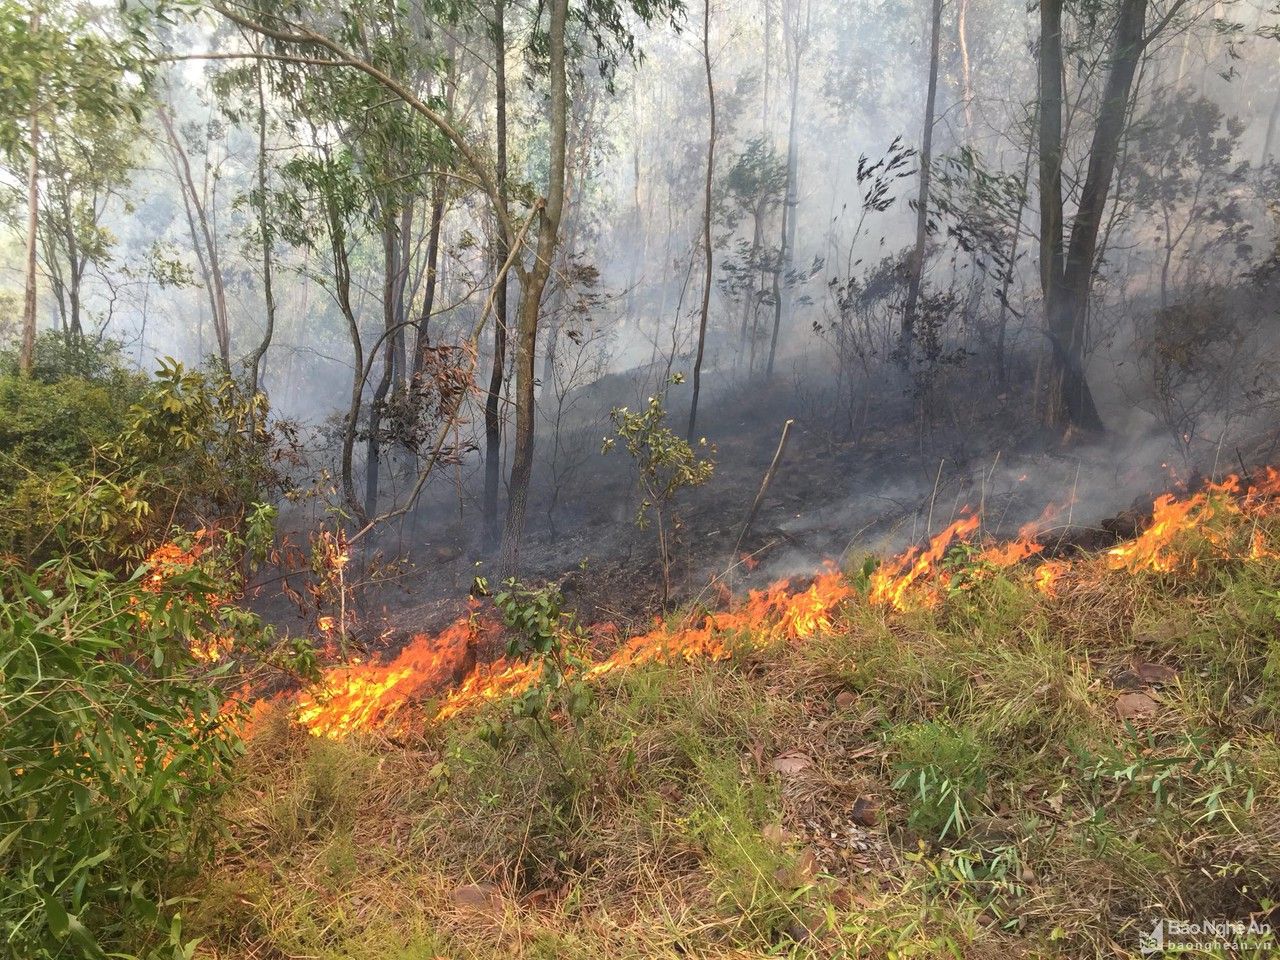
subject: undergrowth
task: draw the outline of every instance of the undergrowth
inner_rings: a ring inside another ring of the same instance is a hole
[[[336,743],[310,738],[276,714],[252,738],[225,811],[234,829],[215,870],[188,891],[195,901],[187,919],[210,957],[884,957],[1133,956],[1156,918],[1266,920],[1280,897],[1280,752],[1276,742],[1280,611],[1277,561],[1207,562],[1182,575],[1117,573],[1095,557],[1046,596],[1020,571],[977,576],[932,608],[891,616],[858,600],[845,605],[832,629],[809,641],[740,648],[724,661],[652,665],[610,675],[594,688],[591,710],[538,725],[499,703],[397,742],[368,738]]]

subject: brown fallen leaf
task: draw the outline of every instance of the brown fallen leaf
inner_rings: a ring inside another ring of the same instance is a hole
[[[865,827],[872,827],[876,825],[879,819],[880,811],[879,803],[874,799],[866,797],[859,797],[855,802],[851,812],[851,816],[854,822]]]
[[[1158,709],[1159,703],[1145,693],[1126,693],[1117,698],[1115,705],[1116,712],[1120,719],[1124,720],[1153,715]]]
[[[835,705],[841,709],[847,709],[851,707],[856,703],[857,697],[851,691],[845,690],[839,693],[835,698]]]
[[[476,913],[483,913],[499,916],[503,913],[503,900],[501,892],[495,886],[484,884],[467,884],[454,889],[452,896],[455,906],[464,911]]]
[[[1150,685],[1160,685],[1174,682],[1178,675],[1176,669],[1163,664],[1144,662],[1135,662],[1133,669],[1138,678],[1144,683]]]
[[[817,875],[819,867],[817,855],[813,849],[807,847],[790,866],[780,867],[774,874],[774,878],[778,885],[785,889],[795,889],[803,886],[811,881]]]
[[[773,770],[785,776],[793,776],[812,766],[813,762],[811,758],[799,751],[790,751],[775,757],[771,765]]]
[[[762,839],[767,843],[773,846],[780,847],[785,847],[796,839],[795,835],[779,824],[770,824],[763,828],[762,833]]]

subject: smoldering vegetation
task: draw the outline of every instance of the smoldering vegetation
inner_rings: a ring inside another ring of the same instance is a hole
[[[565,580],[581,586],[584,606],[640,620],[656,603],[654,531],[635,522],[644,496],[631,458],[601,451],[618,428],[612,413],[660,398],[671,431],[716,465],[711,479],[678,493],[670,519],[678,599],[702,595],[712,581],[739,587],[914,542],[968,509],[996,536],[1045,517],[1044,535],[1079,544],[1150,493],[1273,460],[1277,400],[1277,70],[1274,12],[1255,4],[1118,4],[1077,16],[1046,46],[1044,11],[972,0],[941,4],[763,2],[628,10],[606,25],[569,10],[561,211],[544,288],[529,293],[539,212],[555,160],[546,10],[510,3],[460,14],[423,8],[396,25],[370,16],[363,29],[401,45],[392,73],[451,123],[472,159],[398,96],[347,65],[257,59],[266,21],[213,19],[163,41],[174,60],[144,71],[136,121],[120,117],[95,132],[67,119],[43,132],[39,323],[69,339],[119,340],[126,362],[144,372],[168,355],[245,375],[269,397],[291,490],[282,527],[297,543],[333,519],[358,541],[369,607],[420,617],[423,603],[460,598],[476,573]],[[750,530],[742,531],[787,420],[795,426]],[[327,36],[333,17],[320,7],[297,12],[296,22]],[[12,164],[8,212],[19,229],[24,175]],[[487,169],[503,181],[501,216],[478,178]],[[1060,92],[1044,88],[1045,64],[1061,76]],[[11,289],[22,279],[17,257],[7,257]],[[1137,11],[1140,43],[1123,35]],[[532,294],[537,324],[521,320]],[[619,591],[633,574],[647,587]]]

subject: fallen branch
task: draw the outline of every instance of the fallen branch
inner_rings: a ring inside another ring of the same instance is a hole
[[[779,443],[772,460],[765,474],[760,488],[754,500],[748,515],[733,550],[733,557],[736,558],[740,549],[754,522],[782,459],[791,428],[794,423],[794,419],[788,419],[784,424]]]

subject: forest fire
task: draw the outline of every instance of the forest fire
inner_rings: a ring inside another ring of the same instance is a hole
[[[475,618],[473,609],[468,616],[461,618],[437,635],[418,634],[387,664],[353,662],[329,669],[318,689],[302,691],[296,703],[296,720],[314,734],[337,737],[359,730],[384,729],[396,726],[404,707],[426,693],[432,692],[458,673],[466,663],[481,635],[495,632],[496,626]]]
[[[405,706],[440,687],[467,662],[469,648],[497,628],[471,615],[455,622],[437,636],[418,635],[388,664],[348,664],[329,671],[319,690],[300,694],[294,717],[313,734],[336,737],[360,730],[397,729]],[[807,639],[830,627],[835,608],[854,594],[852,588],[838,571],[826,571],[803,590],[792,590],[787,580],[778,581],[765,590],[751,592],[740,608],[707,613],[696,626],[676,627],[661,623],[647,633],[632,638],[608,657],[584,668],[586,677],[595,678],[626,667],[666,660],[722,659],[730,655],[734,641],[751,637],[754,642]],[[477,665],[442,700],[433,718],[440,721],[481,703],[521,693],[538,678],[538,666],[501,657],[492,663]]]
[[[872,574],[870,584],[870,599],[872,603],[890,605],[899,610],[908,609],[907,592],[913,584],[926,578],[936,571],[952,544],[964,540],[980,526],[980,519],[973,514],[956,520],[931,539],[927,549],[912,548],[894,560],[887,562]],[[923,604],[928,605],[932,599],[924,599]]]
[[[330,669],[319,687],[298,694],[293,717],[315,736],[340,737],[356,731],[403,731],[413,722],[441,721],[479,705],[521,693],[538,680],[538,664],[504,657],[477,665],[475,648],[498,638],[498,625],[478,618],[473,600],[471,611],[437,635],[418,634],[389,662],[349,663]],[[853,585],[837,569],[826,570],[801,589],[782,579],[724,609],[708,612],[690,624],[658,622],[652,630],[625,641],[610,654],[581,668],[588,680],[651,662],[725,659],[745,642],[757,646],[779,641],[803,641],[832,628],[839,606],[855,597]],[[1103,554],[1105,568],[1121,571],[1168,571],[1184,564],[1195,569],[1195,544],[1182,540],[1188,533],[1214,548],[1219,556],[1248,560],[1276,556],[1255,524],[1243,541],[1236,533],[1243,524],[1216,523],[1215,519],[1259,519],[1277,511],[1280,472],[1271,469],[1247,481],[1233,476],[1189,495],[1163,495],[1154,502],[1151,522],[1138,537]],[[1023,526],[1015,539],[949,555],[977,533],[981,518],[967,513],[949,524],[923,547],[913,547],[882,565],[870,575],[867,602],[897,611],[933,607],[941,601],[960,567],[1010,569],[1042,553],[1045,545],[1034,538],[1063,508],[1052,505],[1035,521]],[[1031,581],[1039,592],[1051,597],[1076,562],[1060,558],[1040,561],[1031,572]],[[415,708],[456,679],[433,710],[424,715]],[[608,627],[600,627],[600,640],[610,639]]]

